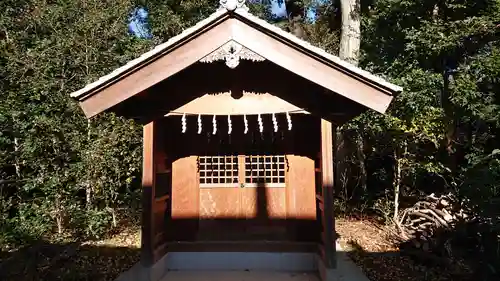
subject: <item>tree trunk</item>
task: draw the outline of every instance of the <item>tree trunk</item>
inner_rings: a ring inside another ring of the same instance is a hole
[[[56,195],[55,202],[55,215],[56,219],[57,229],[58,234],[62,234],[63,232],[64,227],[63,224],[63,215],[62,206],[61,202],[60,195]]]
[[[362,192],[366,192],[367,188],[367,174],[365,162],[366,156],[364,151],[365,149],[364,144],[365,144],[362,133],[361,131],[357,131],[356,142],[357,143],[356,148],[357,152],[356,155],[358,162],[359,175],[358,183],[360,186],[362,190]]]
[[[20,146],[17,129],[14,129],[14,135],[15,133],[14,140],[14,166],[17,179],[19,179],[21,178],[21,174],[20,155]],[[13,128],[17,128],[18,122],[16,117],[14,117],[12,118]]]
[[[91,208],[92,204],[92,198],[93,194],[91,176],[90,174],[87,174],[87,178],[85,183],[86,201],[86,206],[88,210]],[[91,140],[91,121],[89,118],[87,121],[87,143],[90,144]]]
[[[302,27],[302,23],[303,19],[301,15],[296,16],[296,17],[289,19],[289,32],[290,32],[299,38],[303,40],[307,40],[306,35],[303,25]]]
[[[117,221],[116,214],[114,208],[112,208],[108,207],[110,212],[112,216],[112,223],[113,227],[115,227],[116,229],[117,225]]]
[[[443,110],[445,114],[446,122],[445,145],[446,151],[448,152],[449,162],[448,164],[454,176],[457,171],[458,161],[457,149],[458,147],[456,144],[459,133],[458,121],[454,111],[453,105],[451,101],[450,94],[450,87],[454,84],[454,79],[452,69],[449,69],[448,62],[445,58],[443,61],[443,68],[444,68],[442,76],[443,78],[443,83],[442,96],[441,101]]]
[[[19,150],[19,139],[20,138],[14,137],[14,143],[15,159],[14,163],[15,169],[15,171],[17,179],[20,179],[21,177],[21,170],[20,165],[18,160],[19,154],[18,156]]]
[[[341,0],[341,34],[339,56],[342,59],[352,64],[357,65],[359,59],[360,39],[360,0]],[[360,178],[361,189],[366,189],[366,171],[364,163],[365,159],[362,137],[358,131],[353,138],[348,138],[339,130],[339,134],[338,139],[343,140],[343,145],[339,145],[336,149],[337,164],[336,167],[336,175],[341,175],[350,169],[346,166],[350,164],[344,158],[353,153],[352,149],[357,149],[354,153],[356,156],[358,164],[357,170],[359,171],[358,175]],[[349,140],[356,144],[354,145],[346,144]],[[347,179],[351,179],[353,175],[347,174]]]
[[[341,32],[340,49],[339,54],[340,58],[349,62],[353,64],[357,64],[359,59],[360,41],[360,0],[341,0]]]
[[[393,217],[394,223],[398,224],[399,220],[399,215],[398,217],[399,209],[399,197],[400,193],[401,177],[402,163],[398,152],[399,148],[396,148],[394,152],[394,173],[393,177],[394,195],[394,212]]]

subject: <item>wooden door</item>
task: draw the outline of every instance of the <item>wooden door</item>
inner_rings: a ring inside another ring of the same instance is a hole
[[[276,239],[287,232],[283,222],[286,216],[286,195],[285,156],[220,156],[210,157],[204,156],[199,158],[200,200],[200,223],[199,236],[205,239],[226,240]]]
[[[286,181],[285,156],[267,155],[265,156],[243,156],[242,166],[243,170],[242,188],[241,195],[241,204],[242,214],[246,217],[245,232],[256,239],[277,240],[285,239],[286,233],[285,221],[286,219]]]
[[[239,171],[238,156],[233,156],[202,156],[198,157],[199,192],[200,196],[199,225],[198,238],[201,240],[234,240],[235,232],[238,228],[234,222],[241,218],[240,209],[241,203],[240,199],[239,178]]]

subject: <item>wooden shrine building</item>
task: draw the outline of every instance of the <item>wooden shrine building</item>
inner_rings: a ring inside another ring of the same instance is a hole
[[[98,80],[71,94],[77,100],[88,118],[106,111],[137,120],[143,125],[143,196],[142,265],[147,268],[152,267],[171,253],[207,252],[262,253],[312,253],[318,257],[324,279],[328,279],[328,270],[335,267],[335,242],[332,197],[334,182],[333,136],[336,127],[369,109],[384,113],[394,95],[402,89],[352,65],[250,14],[244,0],[222,0],[220,8],[206,19]]]

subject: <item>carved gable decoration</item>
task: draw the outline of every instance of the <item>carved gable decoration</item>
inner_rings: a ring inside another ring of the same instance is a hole
[[[234,11],[243,12],[247,12],[250,10],[249,9],[246,4],[246,0],[220,0],[219,3],[219,10],[226,10],[231,12]]]
[[[209,63],[221,60],[225,60],[226,65],[230,68],[234,68],[238,66],[240,60],[262,61],[266,60],[263,57],[257,54],[235,41],[231,40],[216,50],[200,60],[200,62]]]

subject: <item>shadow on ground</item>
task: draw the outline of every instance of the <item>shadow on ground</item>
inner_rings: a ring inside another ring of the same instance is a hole
[[[27,281],[38,280],[51,281],[56,280],[81,281],[85,280],[100,281],[114,281],[120,273],[129,269],[140,260],[140,248],[112,247],[108,245],[102,245],[94,244],[90,245],[68,244],[57,244],[41,241],[29,248],[11,254],[0,265],[0,281]],[[460,281],[473,280],[482,281],[497,280],[494,276],[482,274],[481,271],[467,271],[464,265],[447,262],[442,263],[435,259],[429,259],[417,252],[412,254],[406,251],[400,252],[392,252],[372,253],[364,251],[361,246],[351,241],[346,249],[349,257],[353,259],[355,263],[359,265],[368,278],[373,281],[389,281],[402,280],[435,281],[447,280]]]
[[[90,280],[94,281],[109,280],[113,280],[122,272],[127,270],[140,260],[140,248],[114,247],[103,245],[79,244],[75,243],[63,244],[56,244],[43,241],[39,241],[29,248],[20,250],[14,253],[10,253],[9,258],[4,259],[0,266],[0,280],[5,281],[23,281],[42,280],[46,281],[59,280]]]
[[[499,275],[498,254],[500,246],[496,230],[486,230],[479,224],[459,224],[446,232],[439,232],[440,236],[435,238],[435,243],[430,244],[431,253],[413,249],[414,241],[408,241],[406,245],[402,244],[392,250],[368,251],[354,241],[349,241],[344,249],[351,258],[359,265],[370,280],[376,281],[481,281],[500,280]],[[0,281],[61,280],[74,280],[111,281],[130,268],[140,260],[140,249],[136,247],[117,247],[117,245],[134,245],[130,243],[120,244],[111,244],[99,242],[83,243],[53,243],[45,241],[39,241],[28,248],[12,253],[0,253]],[[251,225],[261,223],[261,219],[275,226],[282,221],[269,218],[266,193],[263,188],[257,187],[256,204],[257,215],[255,219],[245,221]],[[301,237],[314,238],[310,233],[320,233],[313,226],[298,225],[297,231]],[[453,259],[443,253],[441,245],[450,240],[451,247],[457,250],[453,256],[463,258]],[[129,240],[134,234],[138,238],[138,230],[133,233],[123,232],[122,239]],[[364,233],[367,240],[376,240],[377,234]],[[174,224],[172,229],[189,229]],[[232,226],[236,220],[227,220]],[[346,268],[339,268],[339,271],[350,270]],[[221,232],[220,227],[212,229]],[[341,234],[336,237],[342,241]],[[353,228],[352,224],[346,227]],[[262,241],[261,236],[257,240]],[[189,219],[185,222],[191,223]]]
[[[369,279],[375,281],[392,281],[396,280],[423,281],[500,281],[500,269],[498,257],[500,246],[498,238],[483,230],[479,232],[477,223],[459,223],[452,229],[437,231],[431,236],[427,237],[425,241],[428,246],[427,248],[418,248],[414,245],[423,245],[422,235],[419,239],[414,239],[394,244],[398,251],[383,251],[376,253],[368,251],[356,241],[350,240],[344,241],[343,248],[348,251],[348,255],[355,263],[361,267]]]

